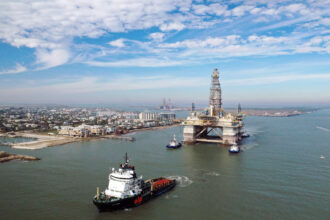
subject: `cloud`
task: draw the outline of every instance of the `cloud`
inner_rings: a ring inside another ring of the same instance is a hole
[[[254,7],[249,5],[243,5],[245,4],[241,5],[237,7],[234,8],[231,12],[233,16],[235,16],[239,17],[244,15],[249,11],[250,11],[254,9]]]
[[[82,77],[74,79],[71,79],[67,82],[60,82],[44,85],[46,84],[40,85],[40,82],[31,83],[31,82],[19,87],[7,87],[9,88],[0,87],[0,99],[3,103],[8,100],[12,101],[13,100],[24,103],[29,102],[45,103],[58,102],[59,99],[61,103],[67,102],[71,103],[82,103],[82,100],[87,100],[92,103],[100,99],[104,102],[123,100],[123,92],[131,94],[134,99],[139,98],[145,99],[147,90],[153,90],[177,88],[184,88],[205,86],[209,84],[209,79],[200,77],[186,78],[188,77],[161,75],[154,74],[152,77],[148,76],[122,75],[119,77],[104,78],[92,77]],[[136,93],[140,91],[144,92],[140,96]],[[118,97],[113,95],[118,93]],[[159,98],[156,94],[156,98],[159,99]]]
[[[160,26],[160,30],[165,31],[170,31],[174,30],[179,31],[183,30],[185,27],[185,25],[181,23],[174,22],[172,23],[163,24]]]
[[[42,64],[42,67],[39,69],[45,69],[57,66],[64,64],[68,62],[70,58],[70,51],[64,48],[59,48],[55,49],[37,49],[36,54],[37,58],[37,62],[38,64]]]
[[[273,56],[316,52],[319,53],[330,53],[330,35],[324,35],[311,38],[312,33],[295,33],[295,34],[283,36],[273,36],[252,34],[247,36],[235,35],[231,35],[220,37],[208,37],[204,39],[187,39],[170,43],[159,40],[154,40],[150,42],[129,40],[130,44],[116,53],[129,54],[129,59],[122,58],[117,60],[109,55],[109,59],[91,60],[85,63],[92,66],[113,67],[127,66],[148,67],[161,67],[174,66],[203,63],[210,63],[219,62],[219,59],[234,57],[255,56]],[[163,38],[163,33],[156,32],[148,36],[156,38]],[[145,54],[145,57],[141,57],[140,54]]]
[[[131,67],[129,66],[135,67],[133,66],[140,67],[162,67],[171,66],[182,65],[184,61],[173,60],[169,60],[157,58],[138,58],[134,59],[128,59],[116,61],[108,62],[95,61],[91,61],[87,62],[87,64],[92,66],[107,67]]]
[[[16,63],[16,65],[14,69],[9,70],[5,71],[1,71],[0,74],[0,75],[3,74],[15,74],[27,71],[27,68],[24,66],[18,63]]]
[[[240,36],[236,35],[229,35],[225,37],[218,37],[212,38],[214,37],[209,37],[204,40],[200,39],[196,39],[180,41],[173,43],[165,43],[160,45],[160,47],[167,48],[196,48],[211,47],[215,47],[225,45],[235,44],[239,42]]]
[[[41,68],[47,68],[66,63],[75,55],[73,51],[69,51],[73,44],[77,44],[72,39],[82,37],[93,38],[97,38],[108,33],[125,32],[132,30],[140,30],[158,26],[167,31],[174,30],[182,30],[186,25],[171,20],[179,16],[170,16],[169,13],[174,10],[178,10],[182,16],[179,17],[183,23],[187,19],[183,15],[190,9],[191,2],[178,0],[165,0],[161,1],[153,0],[134,1],[128,0],[106,0],[90,1],[86,0],[76,1],[44,0],[18,0],[16,1],[4,1],[0,2],[1,11],[0,14],[0,38],[4,42],[16,47],[27,47],[36,49],[37,60],[37,64],[45,65]],[[114,46],[122,46],[122,41],[113,41]],[[64,55],[61,60],[56,54]],[[39,54],[45,55],[47,58],[40,57]],[[52,56],[56,59],[54,61],[50,60]]]
[[[120,38],[122,39],[119,39],[109,42],[109,45],[116,47],[122,48],[120,47],[125,47],[124,40],[125,39]]]
[[[291,54],[317,52],[329,53],[330,36],[326,35],[314,38],[310,42],[305,40],[308,35],[295,33],[294,35],[282,36],[277,37],[264,35],[258,35],[254,34],[244,38],[238,35],[230,35],[223,37],[209,37],[205,39],[189,39],[172,43],[163,43],[158,46],[161,48],[166,49],[181,55],[190,57],[194,55],[202,58],[203,56],[224,58],[225,57],[247,56],[254,55],[266,55],[271,56],[285,54]],[[312,50],[305,49],[309,47],[310,49],[312,44]]]
[[[243,86],[259,85],[270,84],[281,83],[290,81],[309,80],[330,80],[330,73],[326,74],[295,74],[287,75],[275,76],[263,77],[259,77],[244,79],[230,80],[224,81],[224,84],[228,85]]]
[[[216,3],[208,5],[198,4],[192,6],[192,7],[195,13],[199,15],[212,14],[219,16],[223,15],[228,16],[230,15],[230,11],[228,10],[226,5],[223,5]]]
[[[277,55],[295,52],[309,52],[328,53],[328,46],[304,46],[304,50],[293,49],[309,41],[301,39],[294,43],[296,33],[313,33],[313,38],[321,34],[330,24],[329,16],[330,10],[330,1],[317,1],[311,0],[296,2],[281,0],[274,1],[260,0],[252,0],[248,1],[238,0],[225,1],[218,3],[214,1],[150,0],[133,1],[129,0],[101,0],[91,1],[87,0],[73,1],[51,0],[17,0],[0,2],[0,40],[15,47],[26,47],[34,49],[36,57],[35,63],[38,69],[50,68],[72,62],[94,62],[93,58],[105,58],[101,60],[117,59],[118,48],[122,49],[119,54],[126,52],[135,59],[148,56],[166,57],[170,60],[175,60],[180,56],[192,55],[191,59],[196,59],[198,51],[192,49],[202,48],[202,62],[207,52],[216,57],[226,57],[225,52],[230,56],[248,55],[255,54],[271,55],[267,50]],[[133,31],[146,30],[136,35],[136,40],[133,35],[127,40],[123,39],[120,33],[129,34]],[[96,40],[101,37],[109,37],[109,45],[117,48],[110,48]],[[85,41],[100,47],[97,51],[84,47]],[[251,35],[259,36],[258,41],[246,43]],[[229,36],[239,35],[238,42],[230,42]],[[287,39],[289,43],[281,42],[281,37]],[[180,48],[185,51],[174,50],[174,48]],[[174,61],[168,62],[177,65]]]
[[[156,33],[152,33],[148,36],[152,39],[158,41],[162,41],[165,35],[164,33],[158,32],[154,32]]]

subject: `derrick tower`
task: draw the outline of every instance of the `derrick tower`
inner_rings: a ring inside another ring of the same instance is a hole
[[[209,102],[212,113],[212,115],[215,115],[221,111],[222,102],[221,95],[221,89],[219,79],[219,74],[218,69],[215,68],[214,70],[211,78],[212,78],[211,82],[210,95]]]

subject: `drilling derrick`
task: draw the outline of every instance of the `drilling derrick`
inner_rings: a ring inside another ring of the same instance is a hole
[[[184,122],[184,127],[183,131],[184,143],[191,144],[198,142],[215,143],[229,145],[237,143],[242,139],[242,134],[241,130],[244,126],[243,119],[243,114],[241,114],[241,108],[239,104],[239,106],[237,114],[225,113],[222,109],[222,104],[221,89],[219,79],[219,73],[217,69],[214,69],[211,80],[209,107],[205,109],[205,113],[201,112],[194,111],[194,104],[191,113]]]
[[[221,96],[221,89],[219,79],[219,73],[217,69],[214,69],[212,76],[211,86],[210,91],[210,98],[209,103],[211,110],[211,114],[212,116],[216,115],[221,112],[221,107],[222,103]]]

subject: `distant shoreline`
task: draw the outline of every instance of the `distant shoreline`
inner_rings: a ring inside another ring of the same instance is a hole
[[[18,132],[12,132],[4,133],[0,134],[0,137],[20,137],[33,138],[36,140],[17,143],[6,143],[5,145],[9,146],[15,149],[37,150],[49,147],[64,145],[70,143],[87,141],[101,139],[116,139],[132,141],[136,139],[132,137],[128,137],[126,135],[134,132],[138,132],[152,130],[166,129],[172,127],[179,126],[182,124],[174,124],[172,125],[155,127],[145,128],[134,129],[124,134],[117,135],[113,134],[103,135],[91,137],[83,138],[85,137],[73,137],[57,135],[49,135],[34,133],[32,131]]]
[[[250,116],[269,117],[290,117],[297,116],[310,113],[318,110],[316,109],[308,109],[304,110],[290,109],[243,109],[242,111],[245,115]],[[234,113],[238,110],[233,109],[229,109],[228,112]]]

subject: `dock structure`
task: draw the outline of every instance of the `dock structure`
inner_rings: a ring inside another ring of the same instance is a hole
[[[241,109],[240,104],[237,113],[238,114],[226,113],[223,111],[222,106],[221,89],[219,79],[219,72],[215,68],[211,78],[212,79],[211,84],[209,106],[204,112],[196,112],[193,104],[191,113],[183,123],[184,127],[183,131],[184,143],[188,144],[192,144],[200,142],[213,143],[217,143],[227,145],[231,145],[239,142],[242,138],[242,133],[244,125],[243,120],[244,115],[241,113]]]

